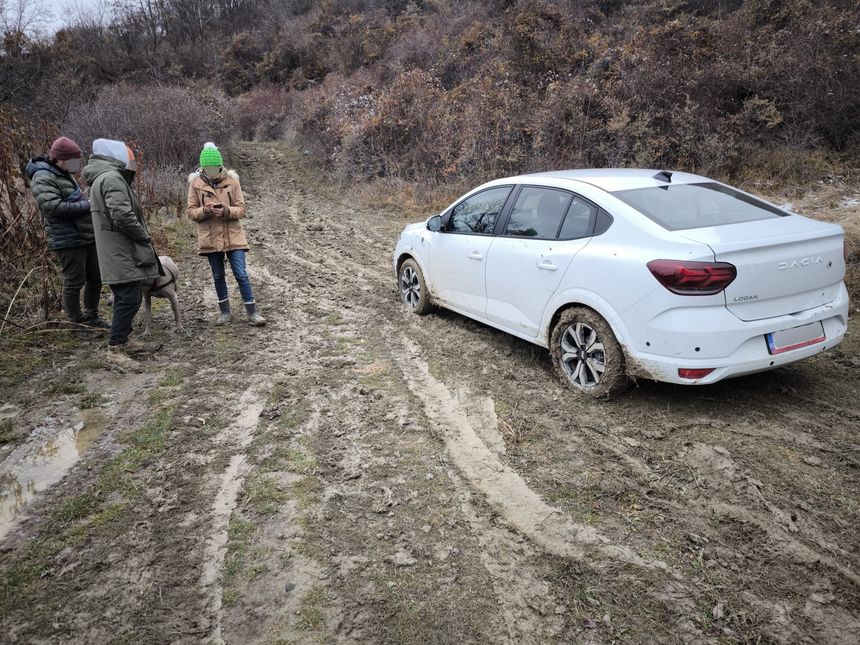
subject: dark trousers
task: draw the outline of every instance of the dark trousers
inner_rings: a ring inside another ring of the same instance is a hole
[[[232,251],[208,253],[207,257],[212,271],[214,284],[219,301],[227,300],[229,296],[226,280],[225,257],[229,260],[232,272],[238,284],[242,299],[247,304],[254,303],[254,298],[252,288],[246,267],[245,250],[236,250]]]
[[[64,309],[68,318],[76,323],[86,319],[91,319],[97,316],[102,283],[101,283],[99,267],[95,243],[55,251],[62,268],[63,287],[62,292]],[[83,298],[84,305],[82,314],[81,305],[81,288],[84,292]]]
[[[132,329],[133,320],[139,309],[143,298],[142,285],[138,282],[122,284],[109,285],[114,297],[109,345],[121,345],[127,342]]]

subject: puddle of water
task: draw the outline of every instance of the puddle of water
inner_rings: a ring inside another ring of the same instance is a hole
[[[73,427],[56,430],[43,427],[36,428],[25,443],[17,447],[0,465],[0,541],[11,530],[27,506],[35,496],[60,480],[80,457],[106,429],[108,420],[103,411],[98,409],[82,410],[81,421]]]

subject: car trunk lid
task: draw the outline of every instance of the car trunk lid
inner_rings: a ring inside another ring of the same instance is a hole
[[[726,307],[741,320],[750,321],[791,314],[823,305],[837,297],[845,270],[843,251],[844,234],[840,226],[793,215],[786,217],[684,231],[684,237],[710,245],[717,262],[729,262],[737,268],[737,278],[725,289]]]

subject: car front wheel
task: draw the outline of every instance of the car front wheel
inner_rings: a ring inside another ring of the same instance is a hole
[[[597,312],[585,307],[573,307],[563,312],[552,332],[550,344],[551,355],[557,372],[564,383],[575,390],[596,398],[610,398],[626,390],[631,383],[626,374],[624,354],[608,323]]]
[[[414,314],[424,315],[430,312],[432,308],[429,295],[423,275],[417,263],[412,259],[407,259],[401,265],[398,276],[398,284],[401,300]]]

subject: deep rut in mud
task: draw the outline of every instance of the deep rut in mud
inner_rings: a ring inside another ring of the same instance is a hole
[[[183,304],[189,313],[190,340],[165,338],[165,348],[147,365],[148,383],[122,376],[109,386],[138,394],[112,412],[113,424],[63,483],[34,505],[0,560],[4,573],[19,575],[40,556],[44,574],[20,589],[38,599],[35,612],[8,602],[0,624],[13,642],[52,637],[88,643],[114,636],[137,642],[521,642],[746,640],[847,642],[860,631],[858,592],[858,425],[856,344],[781,371],[694,390],[645,382],[623,399],[608,404],[577,399],[554,379],[546,352],[451,313],[412,317],[399,304],[389,253],[405,219],[386,210],[361,207],[306,169],[301,153],[281,145],[242,144],[236,151],[249,204],[250,270],[262,311],[271,321],[265,329],[213,330],[205,323],[214,304],[205,269],[196,257],[183,260]],[[160,444],[122,472],[124,485],[113,485],[103,469],[128,442],[123,435],[165,409],[171,414]],[[71,491],[103,490],[86,514],[58,523],[57,512]],[[57,527],[74,538],[36,552],[27,543],[48,544],[43,533]],[[144,394],[166,380],[165,370],[183,375],[156,397]],[[98,519],[115,506],[117,519]]]

